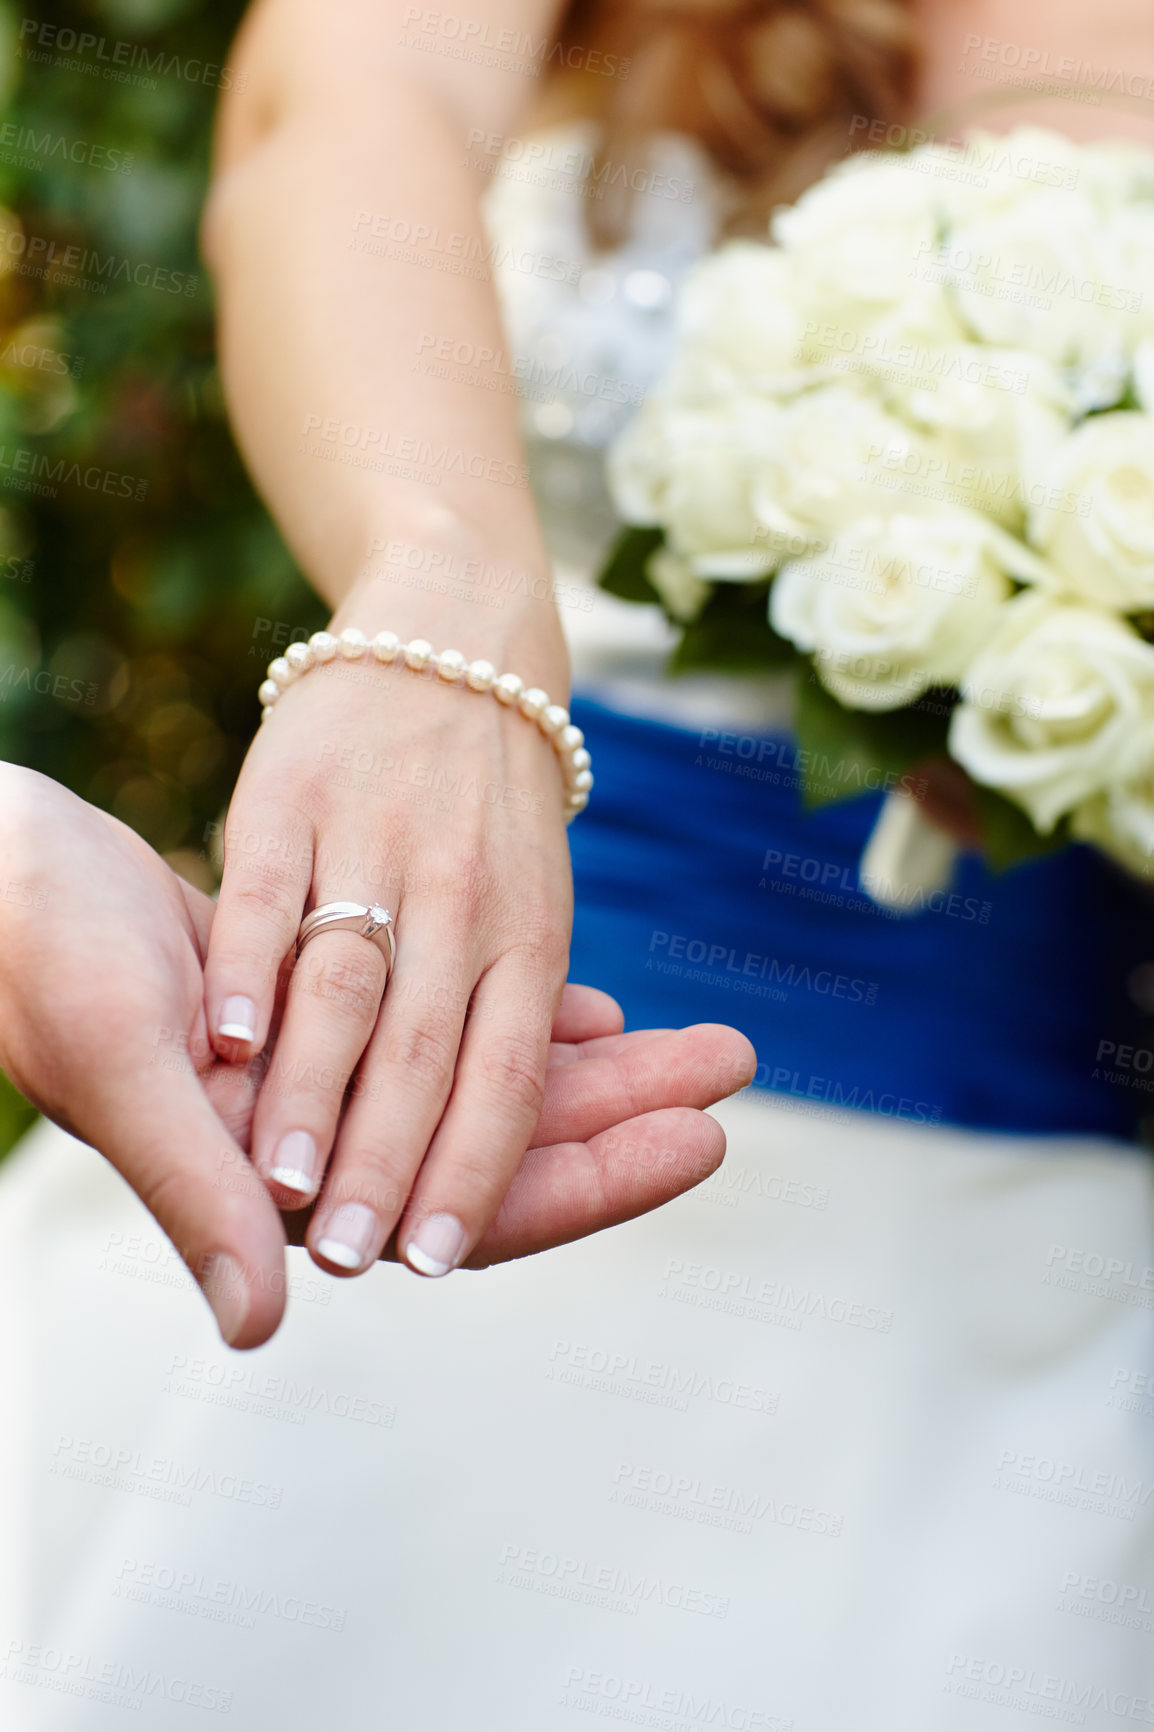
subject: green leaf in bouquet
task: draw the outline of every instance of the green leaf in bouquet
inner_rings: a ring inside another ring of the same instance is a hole
[[[845,708],[821,683],[811,666],[800,672],[795,713],[795,730],[803,757],[804,804],[817,807],[862,794],[892,788],[915,765],[931,758],[948,756],[946,745],[950,705],[946,693],[932,692],[908,707],[884,713]]]
[[[994,789],[973,783],[982,835],[984,854],[993,871],[1004,871],[1027,859],[1054,852],[1069,844],[1071,839],[1067,822],[1063,819],[1050,834],[1042,835],[1036,830],[1028,816],[1021,808]]]
[[[767,617],[768,584],[765,580],[746,583],[727,582],[717,583],[696,620],[682,626],[683,635],[670,659],[668,670],[672,675],[708,669],[747,673],[753,673],[790,666],[798,660],[798,653],[792,644],[774,631]]]
[[[37,1116],[36,1110],[15,1087],[4,1073],[0,1071],[0,1161],[6,1155],[35,1120]]]
[[[598,579],[599,585],[609,593],[629,602],[659,604],[661,598],[647,575],[648,558],[664,544],[665,532],[660,528],[628,526],[617,537]]]

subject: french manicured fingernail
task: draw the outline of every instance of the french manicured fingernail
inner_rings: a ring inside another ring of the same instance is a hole
[[[242,996],[230,996],[222,1002],[217,1023],[217,1031],[220,1036],[250,1042],[255,1039],[257,1015],[255,1003],[249,998]]]
[[[250,1308],[250,1298],[248,1285],[243,1267],[228,1253],[213,1253],[207,1260],[201,1278],[202,1290],[216,1318],[222,1337],[227,1344],[232,1345],[242,1330]]]
[[[433,1277],[443,1276],[456,1266],[465,1245],[465,1230],[459,1221],[449,1213],[442,1213],[427,1217],[418,1227],[407,1243],[405,1255],[410,1266],[424,1276]]]
[[[318,1165],[318,1150],[314,1137],[306,1131],[298,1130],[286,1133],[277,1144],[269,1174],[270,1179],[283,1188],[303,1196],[310,1195],[316,1186]]]
[[[327,1261],[343,1269],[356,1270],[367,1264],[374,1252],[376,1240],[380,1230],[378,1220],[373,1210],[362,1204],[350,1203],[339,1206],[326,1220],[323,1234],[316,1243],[317,1253]]]

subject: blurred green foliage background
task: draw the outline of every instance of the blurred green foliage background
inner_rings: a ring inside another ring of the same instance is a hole
[[[0,0],[0,756],[35,767],[131,825],[193,881],[213,889],[212,840],[259,716],[255,695],[274,623],[310,630],[323,623],[324,609],[300,576],[247,480],[226,426],[214,355],[211,287],[197,252],[197,223],[207,177],[213,119],[242,0],[51,0],[51,7]],[[32,1118],[31,1109],[0,1076],[0,1153]]]

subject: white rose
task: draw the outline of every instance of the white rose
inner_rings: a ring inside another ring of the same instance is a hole
[[[660,524],[669,468],[668,430],[674,407],[674,401],[659,391],[647,398],[609,449],[606,473],[617,510],[627,523],[643,526]]]
[[[999,560],[1002,540],[995,527],[976,515],[958,511],[929,517],[902,515],[864,518],[851,525],[828,552],[786,564],[775,578],[770,595],[770,618],[775,630],[817,658],[817,670],[825,686],[847,707],[888,711],[911,703],[931,685],[953,685],[993,629],[1011,587]]]
[[[757,398],[734,398],[697,408],[653,397],[642,408],[610,453],[609,476],[617,507],[627,522],[665,527],[671,551],[690,560],[700,576],[755,577],[768,571],[778,562],[751,500],[781,448],[782,408]]]
[[[1048,128],[1021,126],[1002,136],[978,128],[968,131],[961,147],[929,146],[914,156],[925,155],[941,178],[940,205],[949,222],[960,223],[996,211],[1004,211],[1040,193],[1076,193],[1106,219],[1125,212],[1135,204],[1154,199],[1154,154],[1146,147],[1118,140],[1084,145]]]
[[[1112,217],[1110,224],[1111,243],[1117,259],[1117,283],[1112,285],[1111,310],[1117,317],[1131,349],[1154,332],[1154,204],[1146,201],[1132,204]]]
[[[1137,875],[1154,879],[1154,768],[1143,776],[1112,785],[1075,809],[1072,818],[1072,832],[1082,840],[1093,843]]]
[[[985,343],[1030,352],[1060,365],[1096,366],[1123,361],[1133,336],[1119,308],[1126,302],[1128,268],[1110,228],[1083,194],[1035,191],[1031,197],[985,213],[948,231],[936,253],[936,266],[949,282],[959,311],[973,332]]]
[[[1091,418],[1057,445],[1049,462],[1039,470],[1033,492],[1038,501],[1030,512],[1030,540],[1047,556],[1064,590],[1081,599],[1126,612],[1154,606],[1154,416],[1132,412],[1112,412]]]
[[[869,361],[866,338],[881,321],[896,318],[901,325],[948,334],[956,328],[940,286],[919,281],[914,272],[915,261],[932,250],[937,228],[932,183],[910,170],[905,160],[889,155],[865,154],[848,160],[807,191],[796,204],[775,214],[771,232],[785,250],[790,297],[804,312],[803,336],[807,358],[815,360],[857,355]]]
[[[919,355],[919,371],[889,383],[888,402],[921,433],[928,456],[923,471],[910,477],[910,499],[917,494],[983,512],[1013,531],[1021,530],[1032,494],[1027,480],[1066,434],[1069,425],[1067,393],[1057,370],[1038,356],[973,344],[959,344]]]
[[[859,377],[871,387],[916,371],[927,353],[967,339],[970,334],[952,306],[944,289],[945,275],[924,262],[934,243],[924,237],[907,260],[902,297],[885,302],[862,302],[849,282],[844,285],[840,299],[819,298],[807,274],[809,262],[803,254],[791,261],[789,291],[808,313],[802,324],[801,351],[805,360],[828,376]]]
[[[789,251],[818,250],[835,243],[849,225],[866,231],[877,226],[920,234],[935,224],[935,194],[922,177],[909,172],[907,158],[881,151],[855,154],[830,170],[792,205],[776,211],[770,227],[775,238]],[[896,283],[895,262],[885,248],[859,256],[889,287]],[[887,288],[884,298],[893,299]]]
[[[865,392],[848,384],[820,385],[785,406],[781,418],[778,449],[753,494],[753,506],[764,527],[768,543],[784,555],[798,556],[826,545],[831,534],[857,518],[895,509],[891,502],[906,470],[925,471],[929,450],[916,434]]]
[[[1115,208],[1121,201],[1124,170],[1112,157],[1095,164],[1086,148],[1050,129],[1023,125],[1001,135],[978,128],[968,130],[960,146],[928,145],[914,155],[926,158],[926,172],[937,175],[941,183],[939,198],[942,210],[951,221],[960,222],[1011,209],[1021,201],[1045,192],[1092,191],[1096,208]]]
[[[1137,202],[1154,200],[1154,154],[1147,146],[1122,139],[1108,139],[1080,147],[1079,184],[1108,216]]]
[[[678,304],[678,343],[668,388],[681,397],[716,395],[749,390],[779,390],[801,382],[802,318],[788,292],[786,263],[779,249],[750,241],[734,241],[705,259],[692,270],[681,287]]]
[[[1003,611],[997,631],[966,672],[962,701],[953,714],[949,738],[950,752],[977,781],[1002,791],[1025,808],[1039,832],[1049,834],[1060,817],[1125,773],[1139,728],[1154,708],[1154,650],[1117,616],[1089,606],[1066,603],[1034,591],[1018,595]]]

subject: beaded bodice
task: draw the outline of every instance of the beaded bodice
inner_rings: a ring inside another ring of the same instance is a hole
[[[533,482],[551,550],[560,566],[586,569],[597,561],[615,522],[603,479],[604,453],[664,366],[671,348],[674,292],[688,267],[715,243],[718,201],[708,162],[693,142],[672,134],[656,139],[645,167],[631,170],[630,230],[624,242],[610,251],[598,251],[588,233],[589,201],[616,193],[614,179],[627,171],[609,163],[599,179],[590,172],[594,134],[589,124],[575,124],[535,135],[500,160],[485,206],[508,334]]]

